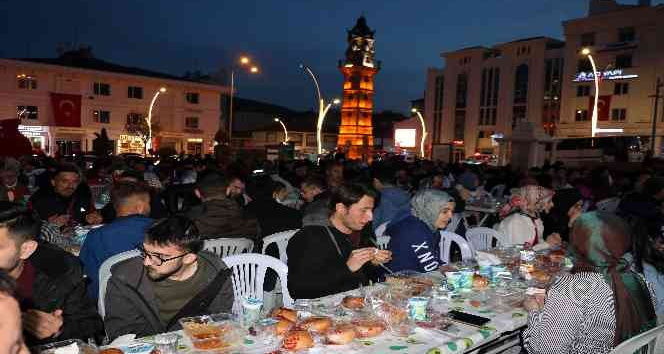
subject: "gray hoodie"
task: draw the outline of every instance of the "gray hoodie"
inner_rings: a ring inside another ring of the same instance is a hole
[[[141,257],[134,257],[114,265],[111,269],[112,276],[109,281],[105,299],[106,314],[104,321],[107,335],[111,340],[125,334],[135,334],[137,338],[180,329],[179,323],[172,320],[170,325],[164,325],[158,316],[157,303],[152,285],[153,281],[148,278]],[[231,278],[226,266],[220,258],[214,254],[207,251],[200,251],[198,255],[198,262],[209,262],[208,286],[211,284],[220,271],[225,271],[222,277],[221,289],[209,303],[196,304],[194,313],[182,314],[179,318],[184,317],[218,313],[230,312],[234,299]]]

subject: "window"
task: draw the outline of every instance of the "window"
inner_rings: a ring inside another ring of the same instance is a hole
[[[619,28],[618,33],[618,41],[621,42],[625,42],[634,41],[635,39],[635,31],[634,27],[622,27],[624,28]]]
[[[527,120],[526,119],[527,107],[524,105],[515,105],[517,106],[513,106],[512,127],[513,128],[515,127],[518,122]]]
[[[95,95],[106,96],[110,96],[111,92],[111,88],[110,84],[106,83],[98,82],[94,82],[93,86],[93,90]]]
[[[17,84],[19,89],[32,90],[38,89],[37,88],[37,81],[35,77],[30,76],[23,74],[17,76]]]
[[[611,120],[614,121],[625,121],[626,119],[626,109],[622,108],[618,108],[620,109],[612,109],[611,114]]]
[[[127,124],[132,125],[139,124],[143,119],[143,114],[139,113],[129,113],[127,116]]]
[[[33,119],[38,119],[38,107],[36,106],[25,106],[21,105],[23,106],[17,106],[17,116],[22,119],[22,118]]]
[[[620,54],[622,55],[617,55],[615,59],[615,64],[616,68],[628,68],[632,67],[632,55],[630,54]]]
[[[627,83],[621,83],[619,82],[614,84],[614,95],[624,95],[628,94],[629,90],[629,84]]]
[[[466,108],[467,90],[468,81],[466,73],[458,74],[457,80],[456,91],[456,108]]]
[[[454,129],[454,139],[457,140],[464,140],[465,130],[465,110],[461,109],[463,110],[456,110],[455,112]]]
[[[577,72],[593,72],[591,63],[588,58],[583,58],[578,61]]]
[[[110,111],[100,110],[94,110],[93,113],[93,121],[99,123],[106,123],[106,124],[110,123]]]
[[[575,114],[575,121],[579,122],[582,121],[588,121],[588,110],[586,109],[577,109],[576,113]]]
[[[585,33],[581,35],[581,41],[580,39],[581,45],[582,46],[593,46],[595,43],[595,33],[591,32],[592,33]]]
[[[199,118],[197,117],[186,117],[185,120],[185,127],[187,128],[194,129],[198,129],[199,127]]]
[[[143,88],[141,87],[133,86],[129,86],[128,89],[128,98],[142,99],[143,97]]]
[[[515,77],[514,100],[514,104],[525,104],[527,101],[528,90],[529,70],[528,65],[523,64],[517,67]]]
[[[590,86],[588,85],[581,85],[577,86],[577,92],[576,96],[579,97],[584,97],[589,96],[590,90]]]
[[[198,104],[199,102],[199,93],[189,92],[187,92],[186,95],[186,101],[191,104]]]

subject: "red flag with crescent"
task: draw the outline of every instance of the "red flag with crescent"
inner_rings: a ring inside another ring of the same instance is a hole
[[[598,121],[609,121],[610,111],[611,95],[600,95],[598,101]],[[593,111],[594,107],[594,96],[589,96],[589,114],[591,115]]]
[[[51,98],[56,126],[73,127],[81,127],[81,95],[77,95],[56,93],[51,93]]]

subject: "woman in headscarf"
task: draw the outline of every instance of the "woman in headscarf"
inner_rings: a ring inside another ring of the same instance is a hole
[[[393,271],[410,270],[421,272],[435,271],[441,265],[439,243],[440,237],[438,230],[445,228],[452,217],[455,206],[454,199],[443,191],[432,189],[425,189],[417,192],[411,200],[411,213],[402,215],[391,222],[386,230],[385,234],[391,237],[388,248],[392,253],[392,260],[385,265]]]
[[[555,233],[544,239],[544,226],[539,214],[549,212],[554,205],[552,200],[554,195],[553,191],[543,187],[534,185],[530,185],[513,190],[510,202],[501,210],[500,214],[503,219],[495,229],[505,235],[507,245],[520,245],[527,244],[531,246],[536,250],[549,248],[550,246],[560,244],[560,236]]]
[[[552,201],[554,205],[549,212],[542,216],[544,227],[544,235],[558,234],[562,240],[569,241],[569,232],[574,221],[581,215],[583,207],[583,198],[580,192],[575,188],[560,189],[556,191]]]
[[[627,253],[631,247],[631,238],[627,225],[617,216],[600,212],[582,213],[573,226],[570,237],[570,251],[573,256],[574,266],[569,274],[561,276],[549,287],[543,305],[532,299],[527,299],[524,305],[529,311],[528,325],[523,335],[524,345],[529,353],[608,353],[618,344],[640,333],[652,328],[656,325],[656,317],[651,295],[644,279],[641,275],[633,271],[631,256]]]

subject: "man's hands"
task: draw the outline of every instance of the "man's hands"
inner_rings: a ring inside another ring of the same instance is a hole
[[[357,249],[352,251],[350,256],[346,263],[351,272],[355,272],[359,270],[365,264],[370,261],[376,265],[381,264],[387,262],[391,260],[391,251],[385,250],[379,250],[374,247],[369,247],[365,248]]]
[[[95,225],[100,224],[104,221],[101,215],[98,211],[93,211],[95,212],[88,213],[85,217],[87,223],[91,225]]]
[[[50,313],[45,312],[33,309],[30,309],[23,313],[23,323],[24,329],[40,340],[53,337],[59,334],[63,325],[63,314],[62,310],[58,309]]]

